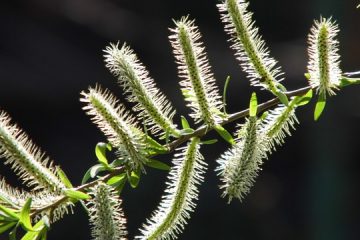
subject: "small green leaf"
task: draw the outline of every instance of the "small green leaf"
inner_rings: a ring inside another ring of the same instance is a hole
[[[39,238],[39,236],[40,232],[36,232],[30,231],[26,233],[21,239],[22,240],[38,240]]]
[[[1,205],[0,206],[0,211],[1,211],[8,217],[14,220],[18,220],[19,218],[19,216],[12,210]]]
[[[249,116],[251,117],[255,117],[257,113],[257,105],[258,105],[257,101],[257,97],[255,92],[253,92],[250,100],[249,109]]]
[[[226,141],[232,145],[236,143],[235,142],[233,138],[229,132],[224,128],[220,125],[216,125],[214,128],[221,137]]]
[[[181,120],[182,128],[185,129],[189,129],[190,127],[190,126],[187,120],[184,116],[181,116]]]
[[[206,145],[211,145],[216,143],[217,142],[219,141],[216,139],[211,139],[209,140],[201,141],[200,145],[201,144]]]
[[[90,173],[92,168],[93,167],[89,168],[85,174],[84,175],[81,182],[82,185],[86,183],[91,177]]]
[[[289,102],[288,98],[283,92],[279,91],[277,93],[276,91],[276,96],[279,98],[280,102],[284,104],[286,106],[288,106]]]
[[[126,175],[127,174],[123,173],[121,174],[120,174],[116,176],[111,177],[107,182],[107,184],[112,186],[117,185],[120,181],[124,181],[126,179]]]
[[[268,111],[264,111],[266,112],[263,112],[260,118],[261,121],[265,120],[268,115],[269,115]]]
[[[315,107],[314,116],[314,120],[317,121],[321,115],[325,107],[326,103],[326,98],[325,94],[321,94],[320,96],[319,94],[319,97]]]
[[[28,198],[20,212],[20,217],[19,221],[24,229],[28,231],[34,231],[33,227],[32,226],[30,216],[30,212],[32,200],[32,198]]]
[[[111,151],[112,148],[110,144],[105,143],[101,142],[100,142],[96,144],[95,151],[96,157],[97,157],[99,162],[106,166],[108,166],[108,161],[106,157],[106,152],[107,150]]]
[[[16,225],[16,222],[7,222],[9,223],[5,223],[0,226],[0,234],[4,233],[5,232],[11,228],[15,225]]]
[[[148,147],[154,148],[162,150],[166,150],[166,148],[155,140],[149,136],[147,136],[146,140]]]
[[[276,85],[278,89],[282,91],[282,92],[286,92],[287,91],[286,87],[282,84],[281,83],[277,83]]]
[[[85,200],[90,198],[91,197],[87,194],[80,191],[75,190],[71,189],[69,189],[65,191],[66,196],[68,196],[70,198],[77,200]]]
[[[302,106],[307,104],[311,101],[313,94],[313,92],[311,88],[306,94],[302,96],[298,96],[294,98],[294,102],[295,101],[297,106]]]
[[[57,165],[56,170],[57,174],[60,179],[64,185],[68,188],[72,188],[73,186],[72,184],[62,169],[58,166]]]
[[[309,73],[305,73],[304,75],[307,80],[310,80],[311,76]]]
[[[146,165],[152,168],[159,169],[159,170],[163,170],[167,171],[170,170],[170,166],[160,161],[153,159],[149,159],[146,163]]]
[[[46,238],[46,233],[48,228],[47,224],[49,223],[45,223],[43,219],[42,219],[36,223],[34,227],[34,231],[27,232],[21,239],[22,240],[35,240],[44,239],[44,234]]]
[[[133,171],[129,174],[131,175],[128,175],[128,180],[130,184],[130,185],[132,188],[136,188],[138,186],[140,179],[140,173],[137,173]]]
[[[180,134],[183,136],[193,134],[194,132],[194,130],[190,128],[186,128],[188,129],[184,129],[180,130]]]
[[[339,85],[341,88],[344,87],[351,85],[355,85],[360,84],[360,78],[353,78],[343,77],[340,79],[340,83]]]
[[[90,168],[90,177],[93,178],[97,176],[97,174],[108,169],[109,168],[102,166],[104,165],[98,164]]]
[[[226,115],[227,113],[226,108],[227,104],[226,101],[227,95],[227,91],[230,80],[230,76],[227,76],[226,80],[225,81],[223,92],[223,111]]]

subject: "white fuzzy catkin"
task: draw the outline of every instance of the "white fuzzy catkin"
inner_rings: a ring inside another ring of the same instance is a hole
[[[224,153],[217,161],[219,165],[216,169],[220,178],[222,183],[219,188],[224,190],[223,191],[222,197],[228,197],[228,203],[230,203],[234,197],[241,201],[250,190],[261,168],[260,167],[263,162],[263,159],[267,157],[266,154],[268,145],[266,135],[261,134],[258,122],[255,117],[249,117],[240,130],[242,133],[236,141],[236,144]]]
[[[92,240],[122,240],[126,239],[127,232],[126,227],[126,220],[122,211],[121,206],[122,200],[118,197],[118,193],[111,187],[103,183],[99,183],[99,184],[92,188],[91,187],[90,195],[93,197],[88,201],[87,205],[89,212],[89,220],[91,225],[92,233]]]
[[[19,211],[20,211],[26,202],[28,198],[32,198],[32,202],[31,207],[34,209],[43,209],[49,206],[63,198],[63,196],[58,194],[50,193],[46,191],[28,192],[14,188],[6,183],[4,179],[0,179],[0,205]],[[47,215],[52,223],[62,218],[66,214],[72,212],[72,208],[73,204],[69,201],[59,205],[57,207],[50,210],[49,211],[45,210],[39,213],[35,218],[40,219],[42,215]]]
[[[249,78],[252,85],[256,86],[260,86],[271,91],[272,93],[276,94],[277,90],[277,83],[282,80],[281,77],[282,73],[281,69],[277,66],[277,61],[269,56],[269,51],[258,32],[258,28],[255,27],[255,23],[252,19],[252,13],[247,10],[249,3],[245,0],[224,0],[218,7],[222,17],[222,19],[225,24],[225,30],[231,36],[231,40],[233,44],[231,47],[236,51],[236,56],[239,61],[242,68],[248,75]]]
[[[79,100],[87,104],[83,108],[88,115],[92,116],[92,120],[101,130],[107,137],[109,142],[117,149],[117,154],[120,160],[124,161],[126,163],[134,170],[139,169],[143,169],[143,165],[147,160],[145,156],[145,136],[140,129],[136,128],[136,123],[134,118],[126,111],[124,106],[118,103],[117,99],[107,90],[103,90],[98,86],[94,88],[89,88],[88,92],[81,92],[82,98]]]
[[[138,239],[149,240],[170,239],[176,239],[178,234],[180,234],[184,229],[191,212],[195,210],[196,204],[195,202],[198,198],[198,185],[202,183],[204,179],[204,173],[207,168],[207,164],[203,161],[203,157],[199,151],[199,138],[192,138],[186,147],[178,149],[179,153],[176,154],[173,160],[173,166],[170,171],[167,184],[167,188],[160,204],[157,210],[153,212],[151,217],[143,226],[141,230],[142,235],[135,238]]]
[[[334,90],[338,89],[342,73],[339,66],[340,62],[340,57],[338,53],[338,41],[336,40],[336,36],[339,31],[338,26],[335,22],[330,19],[323,18],[321,17],[319,21],[315,21],[308,38],[309,45],[308,52],[309,55],[308,72],[310,76],[309,82],[312,88],[316,88],[318,93],[325,96],[327,94],[332,95],[336,94]]]
[[[120,48],[118,43],[116,44],[111,44],[105,51],[105,61],[108,68],[118,79],[118,83],[122,86],[125,92],[128,96],[127,99],[131,102],[136,104],[134,110],[139,113],[139,117],[143,119],[145,123],[154,134],[161,130],[164,135],[167,132],[175,136],[179,136],[179,131],[173,122],[172,119],[175,113],[171,104],[155,85],[154,80],[150,77],[148,72],[141,62],[138,59],[131,48],[125,44]]]
[[[281,104],[276,108],[268,112],[268,114],[261,124],[262,128],[261,132],[268,137],[270,146],[271,149],[275,149],[277,145],[281,146],[284,142],[286,135],[291,136],[291,129],[295,130],[295,124],[298,124],[299,122],[295,114],[296,103],[293,99],[288,106]]]
[[[6,159],[5,164],[9,164],[12,168],[28,186],[33,187],[35,191],[45,189],[50,192],[54,192],[59,193],[66,189],[65,185],[61,181],[55,174],[56,170],[52,162],[28,137],[17,125],[11,123],[10,117],[4,112],[0,110],[0,157]]]
[[[217,125],[222,118],[220,109],[223,105],[221,101],[221,97],[215,84],[215,79],[211,71],[204,47],[202,42],[200,42],[201,35],[194,23],[194,21],[185,17],[180,20],[175,22],[176,28],[170,29],[173,34],[169,37],[171,42],[178,67],[179,76],[182,80],[180,83],[181,88],[189,107],[193,110],[190,115],[197,123],[203,120],[205,124],[211,127]]]

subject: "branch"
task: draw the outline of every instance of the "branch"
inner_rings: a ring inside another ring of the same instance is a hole
[[[169,153],[173,151],[180,145],[185,142],[187,142],[190,138],[195,137],[201,137],[203,136],[210,131],[214,129],[213,128],[209,128],[206,126],[202,126],[197,129],[191,134],[183,136],[175,140],[167,145],[167,147],[169,151]],[[225,125],[232,122],[245,117],[249,115],[249,109],[245,109],[245,110],[231,114],[230,114],[228,118],[219,123],[219,125]],[[272,99],[259,105],[258,106],[258,112],[261,112],[266,110],[281,102],[278,98],[274,98]],[[305,94],[312,88],[309,86],[292,91],[286,92],[285,94],[289,97],[296,96],[300,96]]]
[[[192,134],[186,135],[181,137],[166,145],[169,153],[173,152],[177,147],[186,142],[193,137],[201,137],[214,129],[204,125],[195,130]],[[115,169],[111,172],[91,182],[82,185],[73,189],[75,190],[85,192],[89,188],[95,185],[100,182],[104,182],[108,180],[112,177],[120,174],[124,172],[125,168],[124,166]],[[33,209],[31,216],[34,216],[42,212],[49,210],[55,209],[62,204],[70,200],[68,196],[63,196],[55,202],[51,204],[41,208]],[[245,110],[231,114],[230,114],[228,118],[219,123],[221,125],[225,125],[245,117],[249,115],[249,109],[245,109]],[[258,107],[258,112],[264,111],[274,106],[280,102],[278,98],[274,98],[257,106]],[[292,91],[284,93],[289,97],[296,96],[300,96],[305,94],[312,88],[309,86]]]
[[[82,185],[76,188],[73,189],[77,191],[85,192],[85,190],[96,185],[97,183],[101,182],[105,182],[114,176],[118,175],[124,172],[125,168],[126,167],[123,166],[116,168],[111,172],[110,173],[91,182]],[[55,209],[62,204],[68,201],[69,201],[69,197],[65,195],[59,199],[51,204],[48,205],[41,208],[37,208],[32,210],[31,216],[34,216],[50,209]]]

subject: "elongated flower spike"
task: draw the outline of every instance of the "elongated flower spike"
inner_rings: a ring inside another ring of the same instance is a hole
[[[83,109],[84,109],[88,115],[92,116],[92,120],[107,137],[109,142],[116,148],[118,149],[117,154],[120,160],[122,160],[130,166],[134,170],[139,169],[143,169],[143,165],[147,160],[145,156],[145,135],[140,131],[142,130],[136,128],[136,124],[134,118],[126,111],[124,106],[118,103],[115,97],[107,90],[104,91],[98,86],[94,88],[89,88],[88,92],[81,92],[82,98],[79,100],[87,104]]]
[[[150,77],[148,72],[131,49],[125,44],[119,49],[119,43],[111,45],[105,49],[105,61],[108,68],[118,79],[118,83],[122,86],[125,92],[128,96],[127,99],[131,102],[137,104],[134,108],[135,111],[139,112],[139,117],[143,119],[145,123],[153,133],[157,133],[161,130],[164,135],[167,132],[176,137],[180,134],[176,126],[173,122],[172,119],[175,113],[171,104],[155,85],[154,80]]]
[[[174,29],[170,29],[173,34],[169,37],[172,45],[174,54],[178,65],[179,76],[183,79],[180,83],[185,100],[188,101],[188,105],[193,111],[190,115],[197,122],[203,121],[210,127],[215,126],[222,118],[220,110],[222,106],[221,97],[215,84],[215,80],[211,72],[209,63],[204,50],[203,44],[199,41],[202,36],[195,25],[193,20],[188,20],[188,17],[184,17],[179,21],[175,22],[176,26]]]
[[[196,205],[195,201],[198,197],[198,190],[197,185],[203,182],[204,174],[207,167],[206,163],[203,161],[203,157],[199,151],[199,138],[192,138],[186,147],[178,149],[181,152],[176,154],[173,162],[174,165],[171,170],[168,177],[167,188],[160,204],[157,210],[153,212],[152,216],[143,227],[141,230],[142,236],[137,236],[136,239],[152,240],[165,239],[176,239],[178,234],[182,232],[190,216],[190,212],[194,211]]]
[[[274,109],[269,111],[266,117],[261,124],[261,132],[267,136],[270,147],[269,150],[274,149],[275,151],[276,145],[281,146],[284,142],[286,135],[291,136],[291,129],[295,130],[295,124],[299,122],[295,114],[296,103],[296,99],[294,99],[286,106],[282,104]]]
[[[29,186],[34,188],[34,190],[40,190],[45,189],[50,192],[55,192],[59,193],[66,189],[65,185],[61,181],[56,175],[56,169],[53,165],[52,161],[33,143],[24,132],[17,127],[17,125],[10,123],[11,121],[10,117],[4,112],[0,110],[0,157],[6,158],[5,164],[9,164],[25,183]]]
[[[28,196],[29,195],[24,192],[12,187],[6,183],[4,179],[0,179],[0,205],[4,205],[3,206],[12,208],[19,209],[22,207],[25,202],[26,201],[22,201],[27,198]]]
[[[233,44],[231,47],[236,51],[236,56],[239,61],[242,68],[248,75],[249,78],[252,85],[261,87],[270,90],[273,94],[278,95],[279,90],[278,88],[278,84],[282,79],[280,78],[282,74],[280,67],[277,67],[277,61],[269,56],[269,52],[264,42],[258,32],[258,28],[254,26],[255,24],[252,18],[252,13],[247,10],[249,3],[245,0],[224,0],[223,3],[217,5],[222,16],[222,19],[225,24],[225,29],[231,37],[231,40]]]
[[[339,86],[342,73],[339,66],[340,62],[340,57],[338,53],[338,42],[335,38],[339,31],[338,26],[332,19],[327,19],[321,17],[319,21],[315,21],[308,38],[309,46],[308,50],[309,58],[308,70],[310,77],[309,81],[312,88],[316,88],[319,95],[334,95],[336,90]]]
[[[91,189],[91,193],[92,197],[87,204],[89,211],[90,222],[92,226],[92,238],[95,240],[122,240],[126,239],[127,232],[125,224],[126,224],[126,220],[123,212],[120,206],[122,202],[115,191],[109,186],[103,183],[100,183]]]
[[[259,123],[256,117],[256,110],[257,108],[256,99],[253,95],[250,105],[250,115],[246,122],[239,130],[242,133],[237,135],[240,137],[236,140],[236,144],[234,145],[221,156],[217,161],[219,165],[216,170],[220,176],[222,183],[219,188],[224,190],[223,191],[222,197],[227,197],[229,204],[233,198],[237,198],[241,201],[250,190],[261,168],[262,160],[267,157],[266,154],[268,145],[266,135],[261,134]]]
[[[15,188],[6,183],[4,179],[0,179],[0,205],[1,205],[20,212],[27,200],[27,199],[32,198],[32,202],[31,207],[34,209],[44,209],[47,207],[63,198],[63,195],[46,191],[29,192]],[[64,217],[62,216],[72,211],[73,202],[69,201],[58,205],[58,206],[50,211],[45,210],[38,213],[35,217],[35,219],[40,219],[42,216],[47,215],[52,223]]]

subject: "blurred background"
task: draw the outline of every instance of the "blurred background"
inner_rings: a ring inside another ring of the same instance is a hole
[[[95,163],[94,146],[105,138],[80,108],[79,93],[98,83],[112,91],[124,102],[122,91],[116,84],[116,79],[104,68],[103,49],[111,42],[126,42],[130,44],[164,93],[170,98],[178,112],[174,120],[179,123],[180,115],[188,114],[178,86],[178,78],[171,47],[168,41],[169,27],[173,27],[172,20],[188,14],[196,20],[202,34],[218,85],[222,89],[226,76],[231,75],[231,80],[228,95],[229,113],[246,108],[252,91],[259,90],[250,86],[233,55],[217,11],[215,0],[149,1],[115,0],[1,0],[0,8],[0,108],[7,111],[12,117],[51,158],[63,168],[75,185],[79,184],[86,170]],[[344,89],[328,101],[325,111],[318,122],[313,121],[313,105],[298,110],[298,117],[301,124],[286,142],[263,166],[263,170],[251,192],[242,203],[234,200],[230,205],[220,197],[219,180],[214,171],[216,158],[228,147],[224,142],[213,147],[204,146],[202,151],[209,165],[205,183],[201,186],[199,204],[180,239],[250,239],[254,240],[271,239],[325,239],[329,240],[346,239],[360,239],[360,165],[359,161],[360,149],[360,87],[356,86]],[[306,72],[307,56],[307,36],[314,19],[331,16],[338,22],[341,30],[339,34],[342,71],[360,70],[360,10],[355,8],[359,1],[349,0],[306,0],[300,1],[278,0],[266,1],[251,1],[250,8],[273,56],[277,59],[285,72],[286,79],[283,83],[291,90],[308,84],[302,75]],[[128,219],[128,227],[130,239],[139,233],[138,228],[156,207],[159,202],[165,186],[166,172],[149,170],[147,175],[143,176],[139,187],[135,191],[127,186],[122,193],[124,211]],[[90,239],[87,216],[81,208],[76,208],[76,214],[67,216],[52,226],[48,239]],[[10,183],[19,184],[7,166],[0,165],[0,174],[7,177]],[[262,92],[259,97],[261,102],[271,98],[269,94]],[[172,156],[166,156],[160,159],[170,163]]]

